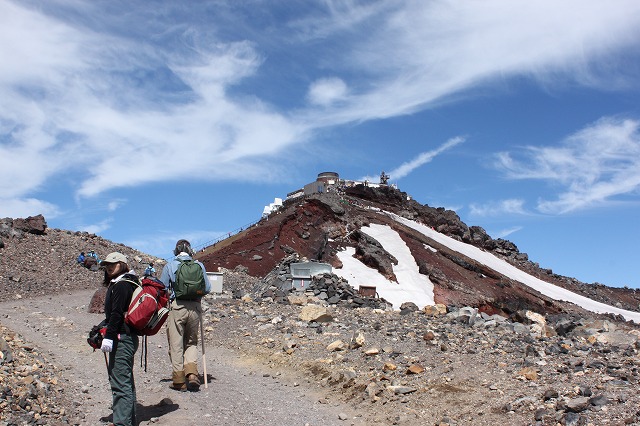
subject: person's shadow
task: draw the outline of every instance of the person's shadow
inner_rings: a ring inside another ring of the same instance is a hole
[[[137,421],[140,422],[144,421],[148,421],[154,418],[160,417],[168,413],[175,411],[179,409],[179,405],[175,403],[169,398],[165,398],[158,403],[154,405],[146,406],[138,404],[136,406]]]
[[[179,409],[179,405],[175,403],[169,398],[165,398],[157,404],[148,406],[136,403],[136,419],[138,423],[151,420],[153,418],[157,418]],[[106,423],[113,423],[113,414],[108,415],[110,416],[103,417],[99,420]]]

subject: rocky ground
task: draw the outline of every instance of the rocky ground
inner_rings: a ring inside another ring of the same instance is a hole
[[[429,311],[384,311],[368,308],[329,308],[325,311],[313,296],[291,296],[292,304],[275,305],[270,301],[216,300],[209,316],[217,340],[266,362],[272,367],[305,374],[311,383],[366,414],[368,424],[481,425],[512,424],[517,425],[640,424],[640,397],[638,393],[638,330],[601,319],[557,318],[554,326],[533,315],[532,320],[515,323],[479,315],[471,308],[445,314],[446,307]],[[323,319],[316,321],[311,319],[322,315]]]
[[[199,424],[285,424],[521,425],[640,425],[638,327],[615,318],[576,313],[542,317],[526,310],[510,320],[480,313],[472,308],[440,306],[421,311],[408,304],[399,312],[358,305],[349,299],[332,306],[322,291],[281,295],[239,269],[224,272],[225,294],[207,296],[204,302],[207,363],[212,387],[195,394],[169,391],[165,334],[150,339],[149,354],[151,368],[146,373],[136,365],[140,424],[187,424],[197,417]],[[91,246],[103,257],[112,250],[125,251],[142,271],[146,255],[88,234],[47,229],[47,234],[5,239],[0,252],[0,425],[45,424],[100,424],[100,418],[108,420],[110,396],[100,352],[93,353],[84,340],[89,327],[101,320],[100,314],[89,314],[89,301],[102,276],[75,264],[76,253]]]
[[[0,303],[0,319],[13,331],[6,333],[15,345],[7,353],[15,358],[3,365],[0,424],[5,425],[41,424],[46,425],[99,425],[111,422],[110,393],[106,375],[105,359],[100,351],[93,352],[86,342],[87,329],[101,319],[101,314],[89,314],[87,310],[92,291],[82,290],[45,297]],[[146,371],[140,358],[136,357],[135,374],[137,393],[137,412],[140,425],[161,425],[194,424],[207,425],[255,425],[270,424],[295,425],[332,425],[345,424],[340,418],[352,419],[349,424],[363,424],[356,421],[357,414],[346,405],[334,402],[306,387],[290,381],[279,373],[212,342],[208,338],[206,348],[208,385],[201,388],[199,392],[179,392],[168,389],[170,370],[167,353],[166,337],[163,332],[149,339]],[[33,353],[37,358],[24,357],[21,352]]]

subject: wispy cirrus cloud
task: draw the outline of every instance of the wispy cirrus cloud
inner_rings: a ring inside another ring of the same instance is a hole
[[[116,199],[116,200],[109,201],[107,205],[107,209],[109,212],[113,212],[126,203],[126,199]]]
[[[523,229],[523,227],[521,226],[516,226],[511,228],[499,230],[493,233],[494,237],[497,238],[505,238],[510,235],[515,233]]]
[[[85,225],[80,225],[79,230],[95,234],[99,234],[104,231],[110,228],[114,219],[108,218],[97,223]]]
[[[434,150],[423,152],[413,159],[404,163],[390,172],[394,179],[400,179],[405,177],[419,167],[432,161],[435,157],[448,150],[466,141],[466,137],[458,136],[448,140],[443,144]]]
[[[418,168],[432,161],[435,157],[456,146],[465,142],[466,138],[461,136],[457,136],[446,141],[445,143],[433,150],[427,151],[420,154],[411,160],[402,164],[388,173],[391,178],[395,181],[405,177]],[[361,180],[375,181],[378,178],[374,176],[366,176],[360,179]]]
[[[532,77],[545,85],[572,83],[607,89],[635,84],[635,70],[616,66],[616,62],[625,60],[619,55],[622,49],[632,47],[640,33],[640,4],[630,0],[615,4],[590,3],[574,0],[560,3],[549,1],[523,3],[498,0],[479,2],[427,2],[420,0],[401,2],[348,2],[328,1],[327,15],[319,17],[315,26],[304,20],[310,27],[318,29],[315,40],[339,37],[341,46],[341,58],[349,58],[339,67],[354,76],[343,78],[350,94],[342,104],[322,113],[322,120],[339,123],[390,117],[411,113],[473,88],[516,76]],[[306,111],[312,115],[318,111]]]
[[[34,6],[29,2],[0,2],[0,56],[13,58],[0,71],[0,193],[9,198],[26,199],[51,182],[73,173],[83,177],[70,187],[78,197],[92,197],[114,188],[191,179],[206,181],[259,181],[279,179],[288,174],[287,165],[272,161],[275,157],[286,160],[288,151],[309,141],[315,132],[333,126],[404,115],[430,107],[473,88],[514,76],[531,76],[547,84],[566,80],[597,87],[612,81],[625,85],[624,67],[614,66],[620,55],[640,37],[640,2],[621,0],[614,4],[582,1],[517,3],[503,0],[476,2],[377,1],[369,2],[328,0],[316,6],[299,2],[287,13],[287,21],[263,31],[264,22],[248,22],[242,7],[221,2],[219,9],[197,4],[187,8],[172,2],[160,2],[155,9],[128,5],[126,27],[120,23],[121,17],[104,12],[100,3],[55,2]],[[303,70],[306,88],[296,87],[295,99],[280,94],[256,96],[255,86],[284,85]],[[401,178],[433,158],[426,153],[390,172]],[[276,72],[267,73],[265,64],[272,55],[284,60]],[[595,67],[594,62],[605,58],[609,68]],[[28,158],[30,167],[24,167],[16,158]],[[556,203],[540,209],[563,209]],[[228,37],[221,29],[236,28]],[[265,6],[262,14],[277,14]],[[566,199],[563,204],[574,205],[576,200]]]
[[[568,137],[556,146],[529,146],[516,153],[504,152],[497,154],[495,164],[509,179],[529,179],[546,181],[553,187],[559,187],[556,199],[539,199],[537,208],[540,212],[550,214],[561,214],[620,201],[622,196],[629,194],[637,194],[640,190],[640,121],[636,120],[608,117],[600,120]]]
[[[525,200],[521,199],[507,199],[509,200],[504,200],[489,202],[482,204],[472,203],[469,207],[470,215],[483,217],[498,216],[506,214],[517,215],[523,215],[528,214],[524,208]]]

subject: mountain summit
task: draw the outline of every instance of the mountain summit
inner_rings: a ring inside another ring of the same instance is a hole
[[[320,173],[316,181],[292,193],[251,227],[203,249],[197,256],[210,271],[242,267],[252,276],[262,278],[293,254],[306,261],[330,264],[333,273],[346,279],[353,288],[373,288],[397,309],[405,302],[412,302],[421,307],[436,304],[478,307],[482,312],[510,316],[524,309],[549,314],[585,309],[640,322],[640,297],[635,290],[608,287],[600,284],[585,284],[576,279],[555,274],[549,269],[542,268],[508,240],[491,238],[480,226],[467,226],[454,211],[422,205],[381,178],[381,183],[359,182],[340,179],[336,173]]]

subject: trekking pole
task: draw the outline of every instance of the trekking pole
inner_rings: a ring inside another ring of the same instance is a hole
[[[200,318],[201,342],[202,350],[202,359],[204,378],[205,388],[208,389],[207,368],[206,366],[205,347],[204,329],[203,324],[203,316],[201,311]]]
[[[107,354],[106,352],[103,352],[104,357],[108,375],[109,377],[109,365],[108,361]]]

